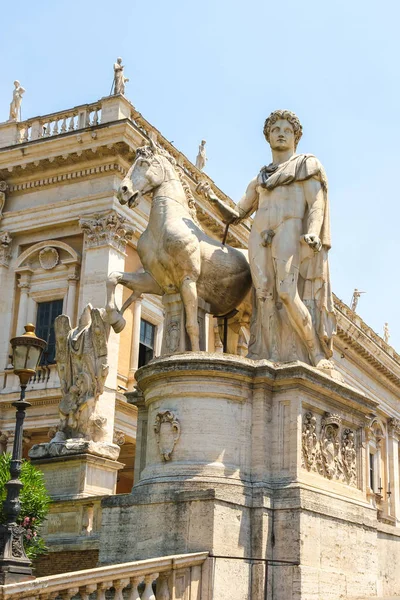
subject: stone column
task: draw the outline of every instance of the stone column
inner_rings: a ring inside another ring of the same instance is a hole
[[[134,302],[133,307],[132,335],[131,348],[130,366],[128,380],[128,387],[130,391],[133,387],[135,379],[135,373],[138,367],[139,355],[140,331],[141,316],[142,302],[142,298],[140,298]]]
[[[31,323],[35,324],[36,320],[36,308],[37,304],[34,299],[30,296],[28,296],[27,320],[27,323]]]
[[[76,323],[75,314],[76,294],[77,288],[77,284],[79,277],[76,271],[75,267],[68,273],[68,288],[66,306],[66,313],[70,318],[72,327],[75,327]]]
[[[13,271],[9,269],[11,254],[11,245],[12,239],[8,232],[0,232],[0,288],[3,292],[0,295],[0,317],[1,321],[0,336],[0,369],[5,368],[9,362],[8,358],[9,352],[9,341],[11,330],[11,325],[13,313],[12,309],[14,302],[14,275]]]
[[[125,224],[126,219],[115,211],[93,215],[81,219],[80,224],[85,236],[83,263],[81,269],[81,280],[78,315],[82,313],[83,308],[90,302],[93,307],[101,308],[105,306],[106,300],[106,281],[109,274],[114,271],[124,271],[126,243],[133,237],[133,230]],[[111,330],[108,343],[108,359],[109,371],[104,390],[98,401],[98,412],[107,419],[105,441],[112,442],[113,436],[115,408],[115,395],[116,391],[120,336]],[[118,286],[116,294],[116,300],[120,307],[122,303],[122,287]]]
[[[20,295],[18,315],[16,333],[18,335],[24,334],[24,327],[28,321],[28,310],[29,296],[31,273],[32,273],[30,269],[27,269],[20,273],[20,279],[18,285],[20,291]]]
[[[400,492],[399,469],[399,449],[400,427],[400,419],[393,418],[389,420],[388,433],[388,482],[390,482],[390,487],[391,495],[388,501],[389,515],[400,521]]]

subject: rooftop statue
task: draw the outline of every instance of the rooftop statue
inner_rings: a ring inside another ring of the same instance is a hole
[[[328,253],[331,246],[327,179],[323,167],[316,157],[310,154],[296,154],[296,148],[302,134],[302,127],[297,116],[288,110],[276,110],[265,120],[264,134],[271,147],[273,163],[263,167],[259,173],[249,184],[245,194],[234,209],[228,206],[215,196],[207,184],[200,184],[199,188],[203,190],[213,202],[224,220],[235,224],[255,213],[249,240],[249,256],[253,287],[253,307],[249,348],[249,358],[268,359],[277,362],[299,359],[321,368],[333,369],[329,360],[332,355],[333,336],[336,332],[336,322],[329,274]]]
[[[198,154],[196,158],[196,166],[201,172],[205,167],[207,159],[205,146],[206,142],[205,140],[202,140],[200,146],[199,144],[199,149]]]
[[[122,58],[119,57],[114,65],[114,89],[113,94],[115,95],[120,94],[124,95],[125,91],[125,83],[130,81],[128,78],[125,78],[123,70],[124,70],[124,66],[122,64]]]
[[[26,90],[23,88],[17,79],[14,83],[13,98],[10,107],[9,121],[20,121],[20,110],[22,102],[22,97]]]
[[[135,273],[114,272],[110,275],[107,284],[108,296],[107,307],[109,322],[117,333],[126,325],[121,313],[144,292],[162,296],[166,294],[180,294],[186,316],[186,328],[193,352],[199,349],[198,297],[209,304],[211,314],[224,315],[232,311],[246,298],[251,286],[251,275],[245,252],[222,244],[204,233],[197,222],[194,200],[189,186],[175,160],[152,140],[149,145],[137,149],[135,161],[120,186],[118,196],[121,204],[126,204],[133,209],[138,203],[143,194],[152,193],[152,204],[147,228],[138,241],[137,251],[144,269]],[[134,291],[119,312],[115,304],[114,290],[118,282]]]

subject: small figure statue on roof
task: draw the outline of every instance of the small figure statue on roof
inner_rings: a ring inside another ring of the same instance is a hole
[[[355,288],[353,294],[351,302],[351,310],[355,312],[358,304],[361,294],[367,293],[366,292],[358,290],[359,289]]]
[[[116,95],[120,94],[124,95],[125,91],[125,83],[130,81],[125,77],[123,72],[124,68],[122,64],[122,58],[118,56],[116,64],[114,62],[114,90],[113,94]]]
[[[22,96],[25,92],[25,90],[17,79],[14,83],[13,97],[12,101],[10,105],[10,110],[9,121],[20,121],[20,113],[22,100]]]
[[[201,172],[205,167],[207,159],[208,160],[206,156],[206,151],[205,147],[206,141],[202,140],[200,146],[199,144],[199,149],[198,154],[196,158],[196,166]]]
[[[387,322],[385,322],[384,326],[384,330],[383,334],[384,340],[386,343],[389,343],[390,336],[389,327]]]

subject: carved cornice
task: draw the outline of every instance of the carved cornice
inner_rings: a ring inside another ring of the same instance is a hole
[[[12,238],[7,231],[2,231],[4,232],[0,232],[0,265],[7,267],[9,266],[9,262],[11,257],[11,252],[10,245],[11,247]]]
[[[338,338],[351,348],[391,382],[397,386],[400,386],[400,355],[387,343],[379,336],[353,311],[344,303],[335,296],[334,297],[335,307],[338,312]]]
[[[80,218],[80,225],[85,235],[85,242],[86,248],[93,248],[105,245],[109,245],[115,248],[121,252],[125,251],[127,243],[134,237],[135,230],[127,224],[127,219],[115,211],[113,211],[103,214],[95,214],[90,217]]]
[[[73,180],[110,171],[118,171],[123,177],[127,171],[123,166],[114,162],[106,164],[88,167],[83,169],[78,169],[74,171],[70,171],[47,177],[39,179],[27,181],[12,185],[9,186],[10,193],[15,192],[22,191],[34,188],[43,187],[50,185],[58,184],[61,182]]]

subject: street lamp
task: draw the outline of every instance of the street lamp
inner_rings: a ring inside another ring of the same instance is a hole
[[[24,552],[23,538],[24,528],[16,523],[21,509],[19,496],[23,485],[19,478],[21,473],[22,457],[23,426],[26,409],[32,405],[25,400],[25,391],[30,378],[35,374],[43,351],[46,346],[46,342],[35,335],[35,326],[29,323],[25,328],[26,332],[21,336],[12,338],[10,342],[13,350],[13,365],[15,374],[19,376],[21,391],[19,400],[12,403],[16,408],[16,420],[12,458],[10,466],[11,479],[6,483],[7,495],[3,505],[6,522],[0,526],[0,581],[1,585],[33,579],[31,562]]]

